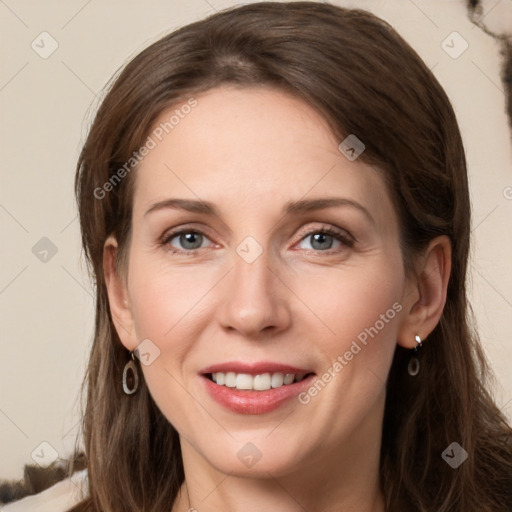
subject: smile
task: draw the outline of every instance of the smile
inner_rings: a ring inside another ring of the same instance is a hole
[[[216,402],[230,411],[240,414],[250,414],[254,415],[268,413],[290,402],[292,398],[296,397],[304,390],[308,388],[316,377],[315,373],[302,368],[268,362],[254,363],[229,362],[204,368],[200,374],[208,395]]]
[[[224,372],[218,372],[209,374],[209,378],[216,384],[239,390],[251,390],[264,391],[277,388],[299,382],[308,374],[303,373],[299,374],[289,373],[284,374],[280,372],[259,374],[254,376],[246,373]]]

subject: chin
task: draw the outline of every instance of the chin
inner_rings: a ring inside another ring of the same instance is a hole
[[[253,436],[249,435],[241,436],[236,439],[232,439],[230,443],[218,443],[213,450],[209,447],[201,454],[211,466],[220,472],[234,476],[257,478],[268,478],[270,473],[273,476],[284,476],[295,472],[301,463],[299,457],[304,455],[304,444],[287,442],[286,446],[281,440],[265,438],[265,435]]]

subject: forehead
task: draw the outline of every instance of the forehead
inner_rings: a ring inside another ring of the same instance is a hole
[[[222,86],[196,96],[194,108],[182,108],[187,103],[178,104],[161,114],[149,134],[156,143],[139,165],[136,174],[134,214],[140,214],[154,202],[172,196],[207,200],[226,207],[266,210],[276,209],[289,200],[297,200],[307,196],[343,195],[367,204],[380,217],[392,215],[392,207],[381,174],[360,160],[350,161],[338,150],[339,141],[321,115],[304,101],[280,91],[266,88],[239,88],[232,86]]]

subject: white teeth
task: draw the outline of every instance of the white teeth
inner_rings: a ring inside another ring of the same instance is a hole
[[[293,383],[294,379],[295,379],[295,375],[293,374],[286,374],[284,378],[284,383],[285,385]]]
[[[249,390],[253,388],[253,378],[251,375],[247,374],[237,374],[236,379],[236,383],[235,387],[238,389],[245,390]]]
[[[264,373],[266,374],[256,375],[253,379],[253,389],[256,390],[269,390],[271,387],[271,377],[270,373]]]
[[[228,387],[236,387],[236,374],[233,372],[227,372],[225,375],[225,380],[224,385]],[[219,375],[219,372],[217,372],[217,375]]]
[[[274,373],[273,375],[272,373],[271,384],[272,388],[276,388],[282,386],[284,382],[284,374],[282,373]]]
[[[229,372],[217,372],[212,374],[212,380],[219,385],[222,385],[240,390],[254,390],[263,391],[291,384],[295,382],[300,382],[305,376],[305,374],[284,374],[279,372],[259,374],[254,376],[249,374]]]

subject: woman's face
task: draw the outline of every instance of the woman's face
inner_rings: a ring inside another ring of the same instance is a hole
[[[138,165],[126,286],[123,292],[127,312],[120,334],[125,346],[133,351],[141,342],[141,361],[145,379],[156,404],[180,434],[185,458],[206,461],[214,469],[227,473],[287,475],[306,464],[356,455],[380,442],[386,382],[408,295],[400,247],[398,221],[380,173],[357,159],[351,161],[337,147],[340,144],[317,111],[294,97],[267,88],[220,87],[196,96],[197,106],[180,110],[179,104],[156,122],[152,137],[156,144]],[[176,108],[182,113],[162,131]]]

